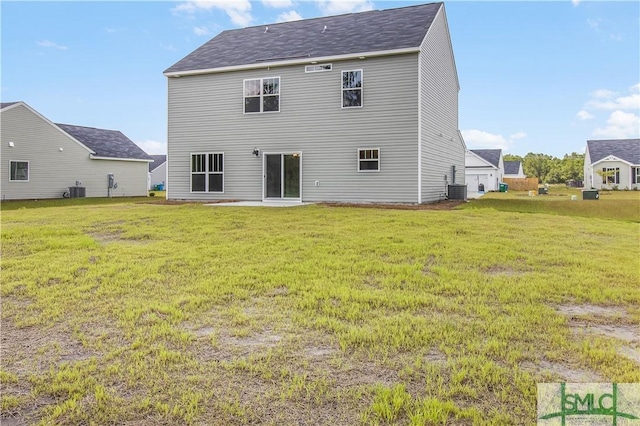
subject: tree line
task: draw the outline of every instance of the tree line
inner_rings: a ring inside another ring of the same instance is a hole
[[[523,170],[527,177],[537,177],[540,183],[565,183],[570,180],[583,181],[584,158],[584,154],[573,152],[570,154],[565,154],[563,158],[559,158],[546,154],[530,152],[523,157],[521,156],[509,154],[504,155],[504,161],[521,161],[523,166]]]

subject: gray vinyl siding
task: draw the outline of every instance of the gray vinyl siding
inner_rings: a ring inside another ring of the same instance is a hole
[[[93,160],[89,158],[90,152],[67,135],[21,104],[1,112],[1,161],[0,165],[1,195],[2,200],[29,199],[62,198],[64,192],[71,186],[75,186],[76,181],[81,181],[86,190],[86,197],[107,197],[107,173],[114,173],[119,187],[113,192],[112,196],[143,196],[147,194],[148,162],[101,160]],[[9,163],[13,161],[29,161],[29,182],[9,182]],[[14,147],[8,147],[10,141],[14,143]]]
[[[423,42],[420,55],[421,81],[421,160],[422,202],[432,202],[443,198],[446,192],[447,183],[452,183],[452,166],[456,167],[455,184],[465,184],[465,148],[458,131],[458,85],[455,66],[444,7],[442,6]]]
[[[305,64],[174,78],[168,78],[168,199],[210,200],[221,199],[262,200],[263,183],[263,153],[302,152],[302,201],[383,202],[418,202],[418,113],[417,108],[418,54],[403,55],[332,62],[332,71],[305,73]],[[190,153],[224,152],[224,193],[190,193]],[[280,113],[243,114],[243,79],[280,77]],[[341,109],[341,71],[363,69],[363,108]],[[358,148],[380,148],[380,173],[358,173]],[[254,148],[260,149],[260,158],[251,154]]]

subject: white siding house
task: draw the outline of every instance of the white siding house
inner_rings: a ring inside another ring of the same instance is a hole
[[[147,170],[150,157],[119,131],[97,129],[88,127],[54,124],[24,102],[2,103],[0,110],[0,139],[2,163],[0,167],[1,191],[1,200],[59,198],[70,195],[70,187],[82,187],[86,197],[128,196],[147,196]],[[113,174],[117,188],[109,188],[109,174]]]
[[[502,182],[504,174],[504,163],[501,149],[477,149],[466,151],[465,162],[465,173],[469,192],[480,192],[499,191],[499,182]]]
[[[197,200],[269,200],[420,203],[436,201],[447,197],[447,183],[464,184],[464,143],[458,129],[458,79],[443,3],[402,8],[358,13],[224,31],[165,71],[168,81],[168,147],[167,198]]]
[[[166,190],[166,178],[167,170],[166,155],[151,155],[154,161],[149,164],[149,190],[153,189],[158,185],[162,185]]]
[[[584,163],[584,188],[609,189],[615,188],[622,189],[640,189],[640,139],[619,139],[615,140],[587,140]]]

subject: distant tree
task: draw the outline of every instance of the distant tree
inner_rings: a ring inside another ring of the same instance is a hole
[[[519,156],[520,155],[509,154],[505,154],[503,157],[503,161],[523,161],[523,157]]]
[[[530,177],[537,177],[539,182],[546,182],[547,177],[553,166],[553,157],[549,155],[540,153],[530,153],[526,154],[523,160],[523,168],[526,175]]]

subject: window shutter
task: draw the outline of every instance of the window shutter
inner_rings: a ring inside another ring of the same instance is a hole
[[[633,167],[631,169],[632,178],[632,182],[633,184],[637,183],[636,180],[637,168]]]

